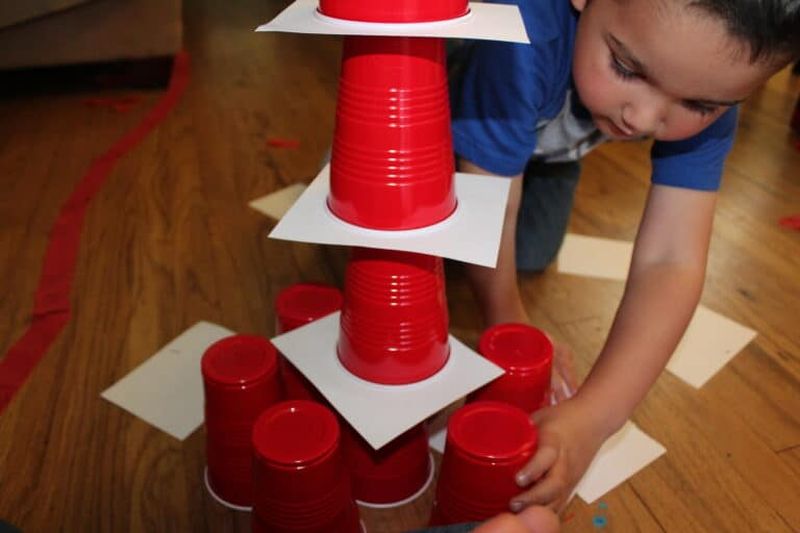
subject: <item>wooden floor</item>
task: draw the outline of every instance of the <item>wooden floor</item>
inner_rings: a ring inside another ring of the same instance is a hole
[[[278,290],[300,280],[341,284],[345,257],[343,249],[266,240],[272,222],[248,208],[247,201],[297,182],[309,182],[331,140],[340,47],[337,39],[307,36],[253,34],[250,30],[282,9],[284,1],[197,2],[186,2],[186,45],[193,62],[193,80],[180,106],[137,149],[123,158],[91,205],[85,224],[73,290],[71,321],[0,419],[0,518],[30,532],[120,532],[249,531],[249,516],[219,507],[203,489],[204,434],[201,429],[181,443],[100,398],[99,394],[184,329],[202,319],[239,331],[273,334],[273,300]],[[635,423],[667,447],[667,454],[605,497],[608,531],[800,532],[800,233],[779,227],[778,217],[800,212],[800,152],[793,146],[787,124],[800,84],[784,71],[744,105],[740,133],[721,190],[703,304],[759,331],[759,336],[700,391],[665,373],[633,416]],[[59,208],[94,158],[141,118],[161,93],[142,90],[142,102],[127,114],[81,104],[84,97],[132,91],[7,96],[0,99],[0,274],[0,357],[27,326],[49,231]],[[630,240],[634,237],[648,184],[648,145],[637,143],[605,146],[587,157],[570,228],[577,233]],[[623,289],[622,283],[561,275],[552,270],[522,280],[526,302],[534,321],[574,347],[584,375],[599,350]],[[453,333],[473,345],[480,332],[478,312],[459,268],[449,265],[448,291]],[[431,499],[431,494],[395,511],[363,512],[371,533],[406,531],[425,524]],[[593,531],[592,518],[599,510],[576,499],[566,512],[565,532]],[[266,148],[267,136],[300,139],[299,149]]]

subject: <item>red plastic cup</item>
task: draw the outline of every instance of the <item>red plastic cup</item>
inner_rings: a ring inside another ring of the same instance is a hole
[[[329,285],[310,283],[298,283],[283,289],[278,295],[275,302],[276,314],[276,330],[278,334],[287,332],[321,318],[341,309],[343,300],[343,295],[339,289]],[[286,399],[304,399],[326,403],[323,397],[310,381],[297,370],[283,355],[279,354],[279,369],[284,388],[284,395]]]
[[[527,414],[518,407],[499,402],[482,401],[468,404],[456,411],[450,418],[434,508],[431,520],[432,525],[442,525],[464,522],[481,521],[508,510],[510,499],[522,491],[515,481],[515,475],[529,460],[535,451],[537,442],[537,430]]]
[[[426,379],[440,370],[446,364],[450,351],[448,336],[448,319],[442,258],[400,251],[354,248],[345,273],[345,297],[340,324],[340,332],[337,349],[339,358],[344,367],[360,378],[379,384],[406,384]]]
[[[204,382],[207,467],[207,481],[212,494],[224,504],[234,507],[247,507],[252,505],[252,450],[250,437],[254,421],[263,410],[280,400],[281,390],[277,370],[277,352],[268,340],[255,335],[235,335],[223,339],[210,346],[202,356],[201,367]]]
[[[342,19],[366,22],[376,22],[407,23],[441,21],[456,18],[467,14],[468,10],[467,0],[405,0],[401,2],[394,0],[319,0],[319,10],[323,15]]]
[[[382,230],[404,230],[428,226],[444,220],[455,211],[454,168],[444,44],[442,39],[397,37],[347,37],[344,41],[342,69],[340,78],[331,166],[329,208],[339,218],[355,225]]]
[[[278,333],[287,332],[321,318],[341,309],[343,298],[341,291],[333,286],[315,283],[297,283],[283,289],[278,295],[275,302],[276,312],[276,329]]]
[[[399,505],[406,503],[422,493],[431,480],[433,471],[430,456],[427,431],[423,425],[416,426],[377,451],[348,425],[343,429],[343,439],[345,456],[348,464],[353,486],[353,495],[358,502],[366,505],[387,506]]]
[[[525,324],[509,323],[496,325],[486,330],[480,338],[478,350],[485,357],[505,370],[505,374],[470,395],[468,401],[483,400],[497,400],[515,405],[530,413],[548,404],[553,360],[553,346],[551,341],[541,330]]]
[[[335,415],[327,407],[315,402],[293,400],[273,405],[256,420],[252,435],[254,454],[254,482],[255,488],[253,530],[285,533],[327,533],[332,532],[355,533],[360,530],[358,511],[352,496],[350,479],[342,453],[339,426]]]

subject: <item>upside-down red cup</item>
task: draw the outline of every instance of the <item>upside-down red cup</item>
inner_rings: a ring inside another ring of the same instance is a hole
[[[442,39],[397,37],[360,37],[345,37],[332,152],[328,205],[332,213],[344,221],[367,228],[385,230],[406,230],[428,226],[444,220],[455,211],[454,166],[444,45]]]
[[[233,507],[248,507],[252,505],[252,459],[251,434],[254,421],[263,410],[281,399],[281,390],[277,370],[277,352],[268,340],[254,335],[233,335],[216,342],[207,349],[202,357],[201,364],[205,395],[205,411],[207,470],[206,476],[209,490],[220,502]]]
[[[342,308],[343,295],[340,290],[334,286],[312,283],[298,283],[283,289],[278,295],[275,302],[276,314],[276,332],[279,334],[287,332],[328,315]],[[283,355],[279,353],[279,368],[284,390],[285,399],[303,399],[317,401],[325,403],[324,399],[311,382],[296,369]]]
[[[530,413],[546,405],[549,399],[553,357],[553,344],[544,332],[532,326],[519,323],[508,323],[496,325],[487,329],[482,335],[479,341],[478,351],[485,357],[505,370],[505,374],[470,395],[468,401],[483,400],[497,400],[515,405]]]
[[[343,427],[343,438],[344,452],[351,476],[354,497],[358,502],[366,505],[387,506],[400,505],[409,501],[422,493],[432,479],[433,469],[429,450],[428,435],[424,426],[421,424],[411,429],[377,451],[348,425]]]
[[[401,2],[394,0],[319,0],[319,11],[326,16],[349,20],[365,22],[409,23],[441,21],[461,17],[469,12],[467,0],[405,0]]]
[[[449,419],[447,437],[431,523],[437,525],[485,520],[508,509],[511,498],[523,491],[515,482],[515,475],[529,460],[535,451],[537,443],[537,431],[527,413],[515,406],[501,402],[481,401],[468,404],[456,411]]]
[[[320,533],[336,532],[357,533],[360,529],[357,507],[352,496],[350,478],[342,453],[340,431],[337,419],[331,410],[319,403],[301,400],[291,400],[271,406],[257,419],[252,432],[254,484],[253,531]]]
[[[449,357],[448,318],[442,258],[401,251],[354,248],[345,273],[345,297],[340,323],[340,331],[337,349],[339,359],[345,368],[355,375],[370,382],[395,385],[413,383],[430,377],[444,366]]]

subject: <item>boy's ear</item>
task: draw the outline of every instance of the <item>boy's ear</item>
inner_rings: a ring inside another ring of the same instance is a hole
[[[582,12],[588,2],[588,0],[570,0],[572,5],[578,12]]]

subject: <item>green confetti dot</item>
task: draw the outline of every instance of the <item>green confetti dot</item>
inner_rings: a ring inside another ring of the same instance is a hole
[[[608,509],[608,505],[603,501],[602,501],[598,503],[598,508],[602,510],[606,510]]]

